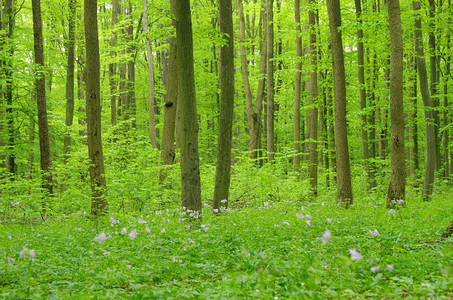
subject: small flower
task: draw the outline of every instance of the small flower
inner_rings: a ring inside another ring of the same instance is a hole
[[[37,234],[37,237],[41,237],[42,235],[41,234]]]
[[[217,209],[213,209],[214,213],[216,213],[216,215],[219,211],[219,209],[215,208]]]
[[[8,239],[12,240],[12,236],[10,235],[8,235]]]
[[[35,250],[33,249],[32,248],[29,252],[30,259],[33,261],[34,261],[35,254]]]
[[[134,230],[129,233],[129,238],[130,236],[131,240],[134,240],[137,234],[137,230]]]
[[[103,250],[103,255],[107,257],[109,257],[111,254],[109,251]]]
[[[19,258],[25,258],[29,250],[28,249],[25,245],[19,254]]]
[[[327,221],[330,223],[333,221],[329,218],[327,218]]]
[[[264,202],[264,207],[265,207],[269,206],[269,202],[265,201],[267,202]]]
[[[387,212],[391,215],[395,215],[395,210],[393,209],[391,209]]]
[[[302,211],[304,211],[304,207],[302,205],[301,210]]]
[[[355,249],[349,249],[349,252],[351,256],[351,259],[355,261],[360,261],[362,258],[361,254]]]
[[[324,206],[325,206],[325,203],[323,201],[321,205]]]
[[[379,271],[380,267],[378,266],[374,266],[376,267],[373,267],[369,270],[374,273],[375,273]]]
[[[308,214],[304,217],[307,218],[309,220],[313,219],[312,218],[312,216]]]
[[[306,217],[302,214],[296,213],[296,217],[302,219],[304,219]]]
[[[83,229],[79,228],[74,228],[75,231],[81,231]]]
[[[394,265],[392,264],[388,265],[387,266],[388,271],[393,271],[394,269]]]
[[[291,225],[286,221],[285,221],[282,223],[288,226]]]
[[[165,229],[164,227],[161,231],[161,233],[165,233]]]
[[[97,236],[93,239],[96,243],[97,242],[101,244],[104,243],[107,238],[104,232],[103,232],[98,236]]]
[[[227,203],[228,200],[226,199],[224,199],[219,202],[223,203]]]
[[[16,261],[15,260],[14,258],[8,258],[7,260],[8,264],[11,264]]]
[[[325,245],[330,241],[331,237],[331,232],[328,230],[326,230],[322,237],[322,241],[323,245]]]
[[[110,219],[112,227],[114,224],[119,224],[119,221],[115,220],[112,216]]]
[[[127,269],[131,269],[132,266],[128,264],[127,266],[126,264]]]
[[[138,224],[145,224],[148,222],[140,219],[138,220]]]
[[[373,237],[380,235],[379,234],[378,230],[376,229],[372,230],[368,230],[369,234]]]
[[[206,207],[207,207],[211,206],[207,203],[204,203],[205,208]]]
[[[311,226],[311,221],[309,220],[306,221],[307,226]]]
[[[127,234],[127,229],[125,228],[124,227],[120,233],[123,235]]]
[[[148,226],[145,228],[145,232],[150,233],[151,231],[149,227]]]

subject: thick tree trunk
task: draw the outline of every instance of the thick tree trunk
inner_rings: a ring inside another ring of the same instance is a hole
[[[196,101],[193,56],[193,43],[191,17],[190,0],[180,0],[176,2],[175,12],[176,18],[176,23],[178,74],[178,91],[180,108],[181,126],[181,169],[182,191],[181,195],[183,208],[196,212],[201,213],[201,193],[199,163],[198,140],[198,129]]]
[[[415,34],[414,32],[415,42],[416,60],[418,69],[420,89],[425,109],[424,113],[426,125],[426,160],[425,175],[422,194],[425,201],[430,200],[433,191],[434,183],[434,179],[436,164],[435,133],[432,105],[432,101],[430,96],[426,66],[424,56],[423,43],[421,25],[421,21],[419,12],[420,8],[420,3],[417,1],[413,1],[413,9],[416,15],[415,22]]]
[[[294,3],[295,14],[296,32],[296,54],[297,58],[296,67],[295,88],[294,107],[294,150],[295,152],[293,160],[293,172],[299,172],[300,168],[301,148],[300,115],[301,92],[302,88],[301,80],[302,74],[302,38],[301,40],[302,33],[300,15],[300,0],[295,0]]]
[[[143,0],[144,7],[143,10],[143,31],[145,36],[145,40],[147,52],[148,64],[148,86],[149,96],[148,100],[149,114],[149,134],[150,140],[152,147],[157,149],[157,144],[155,130],[155,117],[154,110],[155,100],[154,77],[154,72],[153,57],[152,46],[148,36],[149,31],[148,26],[148,11],[147,13],[148,6],[147,4],[148,0]]]
[[[36,65],[40,68],[38,71],[37,77],[35,82],[37,99],[38,120],[39,136],[40,146],[41,168],[43,181],[42,184],[43,188],[47,190],[49,194],[53,194],[53,188],[51,170],[51,158],[49,136],[47,115],[46,96],[46,90],[44,70],[44,50],[43,45],[42,24],[40,0],[32,0],[33,22],[34,41],[35,61]]]
[[[403,44],[401,24],[400,7],[399,0],[388,0],[388,15],[390,35],[390,107],[391,129],[391,175],[387,198],[387,207],[393,207],[397,200],[405,200],[405,186],[406,182],[405,161],[404,132],[403,85]]]
[[[228,207],[228,201],[221,201],[229,199],[230,174],[231,162],[232,134],[233,119],[234,99],[234,50],[233,37],[234,35],[232,13],[232,0],[219,0],[219,32],[227,42],[220,48],[220,110],[218,127],[217,158],[214,195],[213,202],[214,209],[219,209],[221,206]]]
[[[87,136],[90,164],[89,168],[92,197],[91,213],[94,215],[101,215],[107,213],[106,184],[101,129],[100,81],[100,63],[98,34],[97,15],[97,0],[84,0],[84,17],[86,48],[86,103],[87,125]]]
[[[274,78],[273,49],[274,35],[273,12],[273,0],[267,0],[266,13],[266,24],[267,48],[267,77],[267,95],[267,124],[266,133],[267,156],[268,162],[273,162],[275,154],[274,119]]]
[[[310,100],[310,109],[307,127],[309,134],[309,141],[308,145],[309,151],[309,166],[308,173],[310,180],[311,189],[313,194],[317,196],[318,174],[318,155],[317,151],[318,135],[317,128],[318,130],[318,103],[317,99],[318,95],[317,72],[317,61],[316,30],[315,31],[316,23],[316,13],[311,8],[308,13],[309,15],[309,24],[310,40],[309,51],[311,64],[309,88]],[[310,4],[313,5],[315,1],[310,0]]]
[[[175,140],[176,112],[178,104],[178,79],[177,56],[177,42],[175,37],[171,37],[169,41],[169,55],[168,66],[167,89],[164,108],[164,118],[161,150],[161,156],[162,162],[166,165],[174,164],[175,156]],[[174,15],[175,4],[175,0],[171,0],[171,11]],[[175,20],[172,20],[172,26],[176,28]]]
[[[69,0],[68,3],[69,12],[68,21],[68,33],[67,50],[68,48],[67,57],[67,67],[66,90],[66,119],[65,117],[66,132],[64,138],[64,144],[63,151],[64,161],[66,164],[71,145],[71,137],[70,133],[71,127],[73,123],[74,111],[74,67],[75,45],[75,28],[76,0]]]
[[[335,107],[335,134],[337,161],[337,196],[341,206],[348,208],[353,202],[349,154],[349,150],[347,134],[346,113],[346,87],[343,49],[341,32],[338,30],[341,26],[341,13],[339,0],[327,0],[327,5],[332,46],[332,51],[334,83]]]

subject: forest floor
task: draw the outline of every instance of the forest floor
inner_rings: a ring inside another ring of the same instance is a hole
[[[56,217],[43,223],[4,219],[0,224],[0,299],[38,299],[47,298],[76,299],[143,299],[316,299],[409,298],[453,299],[453,238],[442,240],[438,239],[452,220],[453,212],[451,195],[436,195],[431,202],[408,201],[406,207],[388,211],[383,204],[385,199],[356,200],[354,206],[347,210],[337,207],[334,199],[310,202],[292,201],[272,201],[246,205],[230,204],[230,211],[215,215],[205,203],[202,221],[188,221],[186,213],[175,207],[151,210],[141,215],[112,214],[96,220],[90,220],[84,212]]]

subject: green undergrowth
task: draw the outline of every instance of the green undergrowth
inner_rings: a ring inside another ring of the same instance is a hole
[[[187,213],[174,206],[140,213],[115,213],[93,221],[83,212],[55,217],[43,223],[37,221],[19,225],[13,218],[0,222],[0,299],[40,299],[44,298],[79,299],[333,299],[414,298],[451,299],[453,295],[453,239],[437,240],[452,219],[453,205],[450,194],[440,193],[430,202],[408,199],[406,207],[390,211],[384,207],[382,198],[372,197],[356,199],[356,204],[348,210],[337,207],[334,198],[323,197],[315,201],[275,199],[244,205],[238,200],[230,205],[230,210],[215,215],[209,205],[204,203],[202,221],[187,220]]]

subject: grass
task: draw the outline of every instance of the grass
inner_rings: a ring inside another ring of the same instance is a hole
[[[250,299],[318,299],[409,298],[453,299],[453,239],[437,240],[450,222],[453,215],[453,203],[447,194],[437,194],[431,203],[408,199],[406,207],[390,211],[383,206],[384,199],[373,197],[358,199],[351,209],[345,210],[335,205],[335,199],[321,198],[316,201],[278,200],[230,203],[231,212],[215,216],[209,206],[205,204],[202,221],[188,221],[184,212],[170,204],[164,209],[142,211],[142,215],[127,214],[114,214],[92,221],[82,212],[59,216],[43,223],[23,224],[11,219],[0,222],[0,299],[40,299],[44,298],[79,299]],[[350,249],[356,249],[363,259],[356,261],[351,259]],[[108,237],[102,244],[93,240],[103,232]],[[327,229],[331,232],[331,239],[323,245],[322,238]],[[134,230],[138,232],[133,240],[129,234]],[[32,248],[35,253],[32,261],[29,253]],[[123,227],[128,232],[122,235]],[[379,235],[371,234],[376,229]]]

